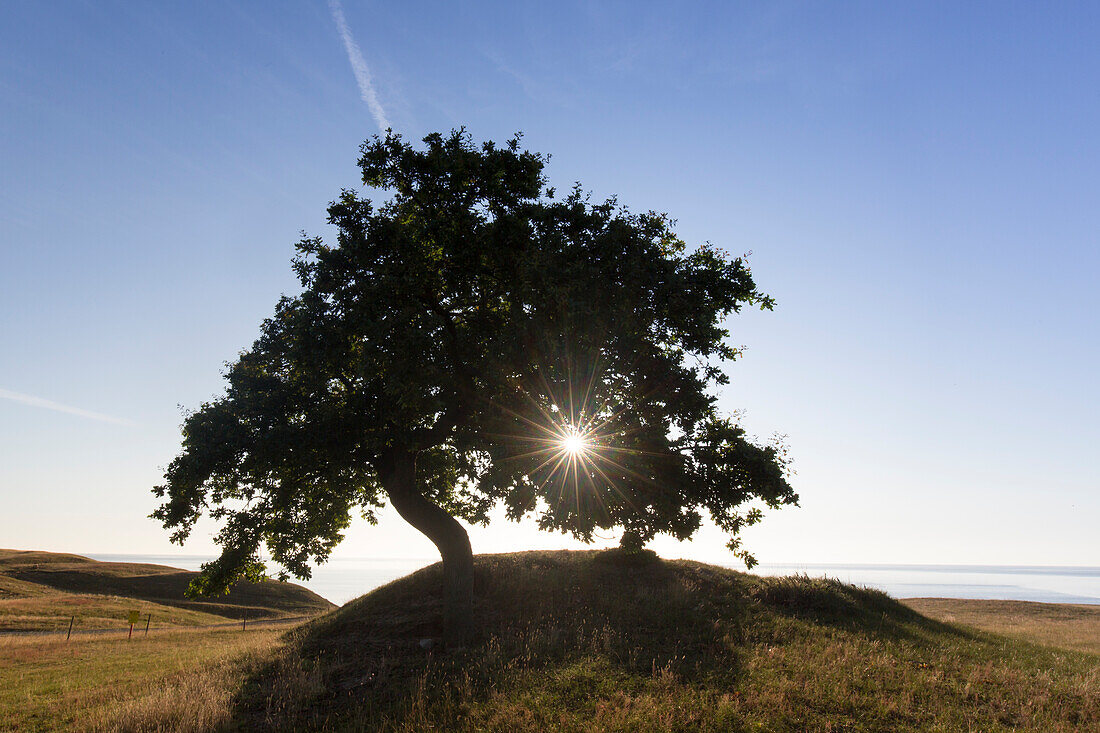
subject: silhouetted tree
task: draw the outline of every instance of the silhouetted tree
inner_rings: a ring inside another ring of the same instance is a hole
[[[734,421],[717,414],[711,389],[728,381],[720,365],[738,355],[726,340],[725,317],[747,303],[770,309],[773,301],[757,291],[747,265],[707,245],[687,249],[663,214],[633,214],[612,200],[594,204],[577,188],[558,199],[542,173],[549,158],[521,150],[517,141],[476,146],[463,131],[427,136],[420,150],[393,133],[364,143],[359,163],[365,184],[393,195],[379,206],[347,189],[327,210],[339,241],[303,238],[294,265],[304,290],[281,300],[256,341],[227,371],[227,394],[186,416],[182,450],[154,492],[166,500],[154,513],[181,543],[204,511],[222,521],[220,559],[206,565],[193,593],[221,592],[238,578],[263,572],[257,556],[262,546],[292,575],[309,577],[309,562],[326,560],[356,510],[372,522],[385,501],[438,547],[444,566],[446,634],[453,640],[471,632],[472,556],[468,534],[456,518],[483,524],[499,502],[512,520],[534,513],[541,529],[564,531],[589,542],[597,529],[624,528],[623,547],[639,549],[658,532],[686,539],[699,528],[704,510],[731,537],[730,549],[753,562],[739,547],[738,530],[760,519],[759,507],[796,503],[780,447],[754,445]]]

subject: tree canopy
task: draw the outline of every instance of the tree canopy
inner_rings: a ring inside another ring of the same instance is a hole
[[[221,558],[205,567],[197,592],[221,591],[242,575],[257,572],[261,548],[293,575],[309,577],[309,563],[326,560],[356,512],[371,520],[387,501],[439,547],[445,563],[461,571],[470,543],[457,519],[486,523],[494,506],[503,505],[512,520],[534,515],[540,527],[591,540],[597,530],[624,529],[624,544],[637,548],[659,533],[687,539],[707,515],[731,536],[731,549],[752,561],[739,547],[738,530],[760,518],[759,507],[796,503],[781,447],[754,444],[734,419],[717,411],[715,388],[728,382],[724,366],[739,354],[728,342],[727,317],[747,305],[770,309],[773,301],[757,289],[747,264],[707,244],[689,247],[676,236],[667,215],[632,212],[613,199],[594,203],[578,186],[559,197],[544,176],[548,157],[522,150],[518,137],[505,145],[475,144],[465,131],[428,135],[418,147],[392,133],[364,142],[359,163],[364,184],[386,198],[378,202],[348,189],[327,210],[338,239],[302,238],[294,265],[303,290],[280,300],[255,343],[228,368],[226,393],[186,416],[181,451],[154,492],[165,500],[154,514],[181,543],[204,511],[220,521]]]

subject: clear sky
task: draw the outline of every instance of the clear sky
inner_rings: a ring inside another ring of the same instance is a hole
[[[413,138],[463,125],[480,141],[524,131],[527,147],[552,154],[551,180],[672,214],[684,239],[748,253],[759,285],[779,301],[776,311],[733,319],[733,341],[748,347],[720,399],[762,437],[787,433],[803,505],[774,514],[745,535],[761,562],[1100,564],[1099,428],[1100,298],[1100,13],[1093,3],[555,3],[211,2],[8,2],[0,10],[0,547],[107,553],[214,552],[208,524],[180,551],[147,515],[157,503],[149,492],[179,447],[180,412],[220,393],[222,365],[251,343],[280,294],[296,290],[289,260],[300,230],[330,236],[323,211],[343,186],[356,186],[358,144],[387,124]],[[339,553],[345,556],[431,556],[428,542],[389,513],[378,528],[355,524]],[[562,537],[503,522],[472,533],[475,552],[569,545]],[[692,544],[657,543],[664,555],[726,560],[721,535],[705,531]]]

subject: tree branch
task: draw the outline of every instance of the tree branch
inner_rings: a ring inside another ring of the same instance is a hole
[[[460,336],[451,314],[439,301],[433,298],[422,297],[421,301],[429,311],[440,320],[446,334],[445,342],[452,366],[460,376],[464,386],[459,388],[462,393],[459,397],[469,397],[473,392],[474,377],[469,367],[462,359],[460,352]],[[469,399],[451,399],[443,412],[431,428],[414,432],[413,439],[418,448],[427,448],[441,443],[447,436],[470,412]]]

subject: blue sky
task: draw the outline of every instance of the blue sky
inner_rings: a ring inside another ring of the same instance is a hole
[[[776,513],[745,534],[748,547],[764,562],[853,562],[1097,564],[1100,557],[1098,439],[1100,168],[1100,14],[1095,5],[988,3],[698,3],[387,3],[344,0],[345,40],[334,7],[325,2],[243,3],[6,2],[0,9],[0,523],[0,546],[80,552],[157,553],[175,549],[148,515],[156,503],[149,491],[178,448],[181,411],[219,394],[221,365],[250,343],[281,293],[296,289],[289,262],[299,230],[330,235],[323,210],[341,187],[357,185],[357,147],[384,120],[411,138],[465,124],[476,139],[502,139],[523,130],[528,147],[552,154],[550,178],[675,216],[683,238],[751,254],[757,283],[779,301],[775,312],[735,318],[733,341],[748,347],[720,399],[762,437],[787,433],[803,507]],[[431,556],[431,546],[389,514],[378,529],[355,525],[339,553],[348,556]],[[573,545],[560,537],[504,522],[472,533],[476,552]],[[721,535],[706,530],[692,544],[657,543],[665,555],[725,560]],[[182,552],[212,553],[211,525],[203,525]]]

